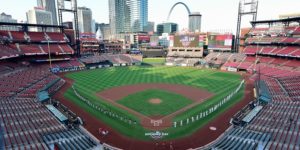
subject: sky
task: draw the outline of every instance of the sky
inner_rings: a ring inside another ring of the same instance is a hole
[[[185,3],[189,8],[193,12],[200,12],[202,15],[202,31],[218,31],[235,32],[236,28],[238,7],[239,0],[148,0],[148,10],[149,15],[148,20],[152,21],[156,24],[166,21],[169,12],[171,8],[175,3],[180,1]],[[258,20],[277,19],[279,14],[300,13],[300,0],[259,0],[258,13]],[[0,13],[4,12],[13,16],[13,18],[20,20],[26,20],[26,12],[36,6],[37,0],[0,0]],[[93,11],[93,18],[96,22],[103,23],[108,23],[109,19],[108,0],[77,0],[79,6],[85,6],[89,8]],[[179,29],[186,28],[188,27],[188,14],[184,6],[180,5],[177,5],[174,10],[169,21],[179,23]],[[246,16],[242,21],[243,21],[242,27],[249,27],[250,16]],[[70,20],[70,16],[66,15],[64,21]]]

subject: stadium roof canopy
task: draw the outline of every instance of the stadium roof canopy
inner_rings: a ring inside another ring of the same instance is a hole
[[[30,27],[35,27],[50,28],[55,28],[64,29],[64,26],[52,25],[40,24],[36,24],[20,23],[14,23],[4,22],[0,22],[0,26],[15,26]]]
[[[253,25],[251,26],[254,26],[258,24],[270,24],[281,23],[288,24],[292,22],[298,22],[300,25],[300,17],[296,17],[292,18],[279,19],[273,20],[265,20],[257,21],[253,21],[249,22]]]

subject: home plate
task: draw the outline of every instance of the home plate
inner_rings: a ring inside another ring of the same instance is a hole
[[[218,129],[215,127],[209,127],[210,130],[215,131]]]

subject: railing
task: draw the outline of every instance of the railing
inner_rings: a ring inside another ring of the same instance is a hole
[[[79,94],[76,90],[74,86],[74,84],[72,87],[73,91],[77,97],[81,100],[86,104],[97,111],[98,111],[107,116],[111,118],[115,118],[113,119],[118,120],[126,123],[130,125],[136,125],[137,123],[138,122],[134,119],[129,117],[125,114],[121,114],[121,115],[117,113],[112,110],[108,109],[103,106],[96,105],[94,104],[90,101]]]
[[[175,128],[180,126],[180,127],[197,121],[208,116],[216,111],[218,111],[221,107],[232,99],[232,97],[236,95],[240,90],[245,82],[245,80],[243,80],[235,90],[227,96],[221,101],[205,111],[200,112],[196,115],[186,118],[186,119],[175,122],[173,122],[173,127]]]

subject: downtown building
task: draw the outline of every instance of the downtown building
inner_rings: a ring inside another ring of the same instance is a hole
[[[17,23],[17,20],[12,18],[12,16],[4,13],[4,12],[0,14],[0,22],[16,23]],[[5,30],[16,31],[19,29],[15,26],[0,26],[0,30]]]
[[[202,15],[198,12],[192,12],[189,16],[189,31],[192,32],[201,32],[201,21]]]
[[[55,1],[56,0],[37,0],[37,7],[44,8],[44,9],[52,14],[52,17],[53,25],[58,25],[57,12]]]
[[[129,33],[142,32],[146,30],[148,22],[148,0],[109,0],[109,18],[111,29],[111,34],[114,35],[122,33]]]
[[[96,31],[93,31],[95,25],[93,25],[92,13],[91,9],[84,7],[78,7],[77,12],[78,10],[78,18],[79,32],[82,33],[93,33]]]
[[[167,23],[162,23],[157,25],[157,29],[156,31],[158,36],[160,36],[164,33],[173,34],[177,32],[178,30],[178,24],[169,22],[165,22]]]
[[[110,24],[100,23],[101,24],[97,23],[96,23],[95,27],[98,32],[99,29],[102,35],[103,40],[110,40],[111,38],[111,31]]]
[[[27,17],[27,22],[30,24],[38,24],[53,25],[52,14],[51,12],[44,10],[46,9],[36,7],[31,10],[30,10],[26,13]],[[41,32],[42,30],[41,28],[35,27],[31,27],[30,26],[29,31],[36,31]],[[48,31],[53,31],[53,29],[48,29]]]
[[[156,22],[148,22],[148,23],[145,29],[144,28],[144,32],[153,33],[154,33],[155,23]]]

